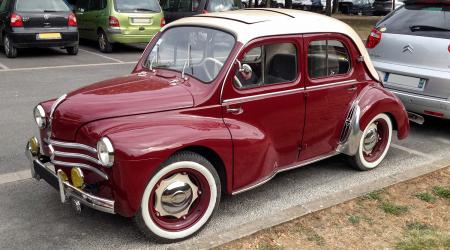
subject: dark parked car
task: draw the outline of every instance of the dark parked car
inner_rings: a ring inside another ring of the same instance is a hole
[[[339,2],[339,11],[344,14],[363,15],[372,15],[373,13],[373,4],[374,0],[344,0]]]
[[[231,10],[242,9],[242,4],[241,0],[161,0],[160,4],[163,9],[165,16],[166,23],[168,23],[184,17],[194,16],[194,15],[207,13],[214,12],[218,12]]]
[[[64,47],[70,55],[76,55],[78,52],[78,46],[79,38],[76,18],[67,5],[63,0],[2,0],[0,6],[0,42],[4,47],[6,56],[10,58],[16,57],[20,48],[41,47]]]

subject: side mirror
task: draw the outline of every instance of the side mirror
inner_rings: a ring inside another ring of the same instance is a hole
[[[252,73],[252,69],[250,65],[246,64],[240,64],[242,63],[238,60],[236,60],[238,64],[239,70],[237,71],[242,72],[243,72],[247,74],[251,74]]]

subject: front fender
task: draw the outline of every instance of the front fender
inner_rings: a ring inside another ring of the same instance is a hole
[[[115,164],[112,170],[112,189],[118,212],[125,216],[133,216],[140,206],[141,198],[147,184],[157,168],[173,154],[183,149],[195,147],[203,147],[215,152],[221,159],[225,167],[226,187],[232,187],[232,143],[230,134],[225,126],[221,117],[206,117],[202,115],[185,112],[172,111],[152,114],[116,118],[98,121],[84,128],[92,132],[97,129],[102,136],[106,136],[111,140],[115,150]]]
[[[395,95],[380,87],[370,86],[363,90],[353,104],[352,109],[344,127],[343,135],[340,143],[337,148],[338,152],[351,156],[356,155],[363,132],[371,120],[377,115],[381,113],[386,113],[391,117],[394,127],[397,131],[397,135],[398,139],[405,139],[409,134],[409,123],[407,111],[399,99]]]

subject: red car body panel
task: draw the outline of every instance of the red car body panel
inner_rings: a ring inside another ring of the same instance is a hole
[[[394,95],[383,89],[382,85],[370,78],[363,63],[358,61],[359,53],[350,39],[339,34],[319,34],[260,38],[245,46],[237,43],[219,75],[211,84],[205,84],[192,77],[183,80],[180,73],[158,69],[154,73],[143,66],[146,59],[159,35],[151,42],[131,75],[91,85],[73,92],[56,109],[52,125],[52,138],[65,141],[72,141],[94,147],[101,137],[106,136],[112,141],[115,151],[115,162],[112,168],[98,167],[109,176],[109,180],[101,182],[99,194],[115,200],[115,211],[124,216],[132,216],[138,211],[144,189],[156,169],[178,150],[189,150],[204,152],[213,160],[217,168],[225,191],[231,193],[247,188],[269,178],[280,169],[320,156],[336,152],[346,116],[353,104],[361,108],[360,128],[363,129],[376,114],[387,113],[394,119],[400,140],[408,135],[409,125],[405,109]],[[240,58],[254,45],[285,41],[296,44],[300,62],[298,66],[299,77],[294,81],[250,90],[237,90],[232,83],[232,73],[237,69],[234,58]],[[350,49],[352,70],[348,74],[314,80],[308,78],[306,45],[311,40],[324,38],[339,39]],[[98,177],[87,174],[86,183],[99,183]],[[53,100],[41,104],[48,114]],[[240,108],[244,111],[240,114],[229,113],[232,108]],[[45,138],[47,131],[41,131],[41,138]],[[178,84],[172,84],[171,80],[177,80]]]

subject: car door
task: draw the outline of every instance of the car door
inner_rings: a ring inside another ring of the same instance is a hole
[[[97,37],[97,28],[99,27],[98,23],[98,19],[101,13],[100,14],[102,7],[102,0],[89,0],[89,10],[84,15],[85,22],[86,26],[86,30],[88,38],[92,39],[96,39]]]
[[[307,52],[304,56],[304,60],[308,62],[306,65],[306,92],[307,96],[306,105],[306,121],[302,148],[304,148],[300,157],[301,161],[334,153],[340,138],[346,115],[349,111],[353,101],[363,87],[363,77],[360,72],[364,72],[361,65],[357,59],[359,55],[352,41],[345,36],[337,34],[312,34],[304,36],[304,47]],[[355,69],[360,67],[360,71]]]
[[[78,26],[79,34],[81,38],[88,38],[88,27],[86,18],[86,14],[88,13],[89,4],[89,0],[78,0],[76,3],[76,14]]]
[[[238,57],[241,62],[241,71],[237,62],[232,69],[224,86],[222,97],[222,105],[224,121],[230,132],[233,142],[234,157],[233,190],[241,190],[258,183],[272,176],[278,169],[289,166],[297,161],[301,143],[304,123],[305,109],[304,85],[300,67],[301,63],[298,59],[302,51],[301,40],[298,36],[287,36],[285,37],[274,37],[257,40],[246,47]]]

